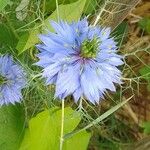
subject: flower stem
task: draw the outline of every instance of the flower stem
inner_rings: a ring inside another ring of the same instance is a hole
[[[56,6],[57,18],[58,22],[60,20],[59,13],[59,11],[58,0],[56,0]]]
[[[64,131],[64,99],[62,99],[62,110],[61,123],[61,129],[60,142],[60,150],[62,150],[63,146],[63,141],[64,141],[63,137]]]

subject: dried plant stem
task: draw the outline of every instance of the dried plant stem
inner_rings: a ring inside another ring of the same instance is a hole
[[[97,25],[97,24],[99,21],[102,14],[105,9],[107,2],[107,0],[106,1],[98,14],[94,23],[93,26]]]

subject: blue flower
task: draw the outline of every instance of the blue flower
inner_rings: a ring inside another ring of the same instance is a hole
[[[56,85],[55,97],[63,99],[69,95],[73,95],[76,103],[80,97],[84,97],[88,100],[94,104],[99,102],[105,93],[107,89],[111,91],[115,91],[114,83],[121,84],[121,72],[116,67],[123,64],[122,56],[116,54],[117,50],[116,42],[115,42],[113,37],[110,37],[111,28],[101,28],[98,26],[92,26],[88,25],[87,18],[77,22],[69,23],[61,21],[58,23],[51,21],[51,24],[55,31],[55,33],[50,32],[47,34],[43,34],[39,36],[39,37],[42,42],[43,43],[36,45],[40,52],[37,56],[39,60],[36,64],[39,66],[43,67],[42,75],[46,80],[46,85],[52,84]]]
[[[21,89],[26,86],[25,85],[26,83],[25,74],[22,68],[18,64],[14,63],[12,57],[8,55],[4,55],[0,56],[0,105],[2,105],[6,104],[6,105],[10,103],[14,104],[16,102],[20,102],[20,101],[22,98]]]

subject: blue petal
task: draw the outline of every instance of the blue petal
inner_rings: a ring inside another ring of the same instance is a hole
[[[46,50],[52,53],[58,53],[58,52],[63,54],[67,54],[75,52],[73,50],[73,49],[65,47],[65,45],[62,45],[54,41],[47,36],[45,35],[40,35],[39,37],[42,42],[47,46],[47,49]]]
[[[99,45],[100,50],[111,51],[109,50],[114,50],[114,52],[117,48],[116,44],[113,39],[106,39],[105,41],[101,42],[100,47]]]
[[[82,95],[83,97],[83,93],[81,87],[80,87],[74,91],[73,96],[76,103],[77,103],[77,102],[81,97]]]
[[[43,72],[42,76],[43,74],[43,77],[53,78],[61,69],[62,67],[60,63],[54,63],[50,65],[49,66],[44,68]]]
[[[84,95],[87,99],[94,104],[95,104],[95,102],[99,101],[100,97],[98,96],[100,96],[99,91],[100,90],[99,87],[100,87],[99,85],[99,81],[97,77],[95,69],[93,72],[93,69],[89,66],[85,66],[84,69],[83,73],[81,75],[81,86],[83,90]]]
[[[66,40],[67,40],[68,43],[72,45],[74,45],[75,41],[74,33],[70,25],[65,22],[61,21],[60,20],[60,24],[57,23],[53,21],[51,21],[51,24],[52,26],[55,30],[58,35],[62,37]]]
[[[99,38],[100,36],[101,41],[103,41],[109,38],[111,30],[111,28],[103,28],[100,32]]]
[[[62,99],[71,94],[74,93],[75,90],[80,86],[79,79],[79,74],[75,67],[70,66],[69,68],[68,66],[66,70],[64,70],[60,71],[57,78],[56,85],[56,91],[55,96],[60,98],[61,99]]]
[[[99,36],[100,32],[100,27],[94,27],[92,26],[89,31],[88,34],[88,38],[91,39],[92,39]]]

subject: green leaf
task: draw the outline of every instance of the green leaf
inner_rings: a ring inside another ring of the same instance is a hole
[[[96,119],[83,128],[79,130],[73,131],[75,132],[70,133],[65,136],[65,139],[67,139],[79,133],[84,131],[97,124],[108,117],[109,116],[120,108],[128,102],[133,96],[130,97],[126,100],[121,102],[107,111]]]
[[[143,77],[145,80],[150,81],[150,66],[146,66],[142,68],[139,70],[139,72]]]
[[[59,5],[59,9],[58,7],[59,12],[59,16],[61,20],[64,20],[69,22],[74,21],[78,21],[78,20],[82,14],[85,4],[86,0],[78,0],[77,2],[69,4],[63,5]],[[48,29],[52,30],[52,26],[51,28],[49,21],[52,20],[57,21],[58,17],[57,19],[58,15],[57,17],[57,11],[55,11],[46,19],[45,24]]]
[[[38,39],[39,30],[34,30],[30,32],[27,32],[21,36],[19,41],[16,47],[17,51],[18,49],[18,54],[20,55],[22,53],[26,50],[30,48],[32,47],[30,46],[34,46],[39,40]]]
[[[15,47],[17,42],[17,40],[14,34],[10,29],[10,27],[9,27],[5,24],[0,23],[0,46],[1,44],[9,47]]]
[[[88,145],[91,135],[92,134],[85,132],[87,131],[83,131],[81,132],[77,134],[76,134],[70,138],[64,141],[64,147],[63,145],[64,150],[87,150]]]
[[[77,0],[79,1],[69,4],[63,5],[59,5],[59,11],[60,19],[62,19],[70,22],[73,21],[77,21],[80,17],[84,8],[84,7],[86,0]],[[21,36],[16,48],[17,49],[19,54],[20,54],[28,49],[32,47],[37,43],[38,43],[39,40],[38,39],[39,29],[34,29],[29,33],[24,34],[26,35]],[[57,21],[57,12],[56,10],[44,21],[43,26],[44,29],[47,28],[51,30],[52,32],[52,27],[50,25],[49,21],[52,20]]]
[[[56,2],[53,1],[55,0],[46,0],[45,5],[46,12],[53,12],[56,8]],[[78,0],[58,0],[58,4],[60,5],[61,4],[67,4],[72,3]]]
[[[19,150],[29,150],[30,141],[29,140],[30,136],[29,129],[26,129],[25,132],[23,140],[21,143]]]
[[[60,137],[61,117],[61,111],[59,108],[55,107],[56,108],[52,108],[49,110],[44,111],[40,113],[34,118],[31,119],[29,123],[29,129],[26,130],[26,133],[23,141],[19,150],[35,150],[33,149],[40,150],[47,150],[51,149],[54,150],[58,150],[59,148]],[[85,131],[71,138],[64,142],[64,150],[70,150],[70,147],[72,150],[77,149],[86,150],[90,136],[91,135],[86,132]],[[79,123],[81,119],[80,115],[76,112],[72,110],[72,109],[68,107],[69,108],[65,108],[64,115],[65,113],[64,124],[64,134],[70,133],[71,132],[76,128]],[[79,146],[81,146],[78,148],[77,142],[79,142]],[[83,140],[83,144],[82,142],[81,140]]]
[[[9,3],[10,5],[10,0],[0,0],[0,11],[2,11]]]
[[[8,106],[2,106],[0,109],[0,149],[3,150],[17,150],[19,148],[20,144],[20,142],[22,139],[23,134],[24,120],[22,109],[21,107],[16,105],[17,106],[10,105]]]
[[[120,24],[113,30],[112,35],[115,37],[118,44],[119,45],[121,45],[125,38],[127,37],[128,33],[128,23],[124,21]]]
[[[88,15],[92,13],[96,10],[96,8],[98,5],[97,0],[87,0],[85,5],[84,12],[84,13]]]
[[[141,127],[144,128],[144,133],[146,134],[150,134],[150,122],[146,122],[142,123]]]
[[[148,33],[150,34],[150,18],[144,18],[140,20],[139,23],[139,27],[140,27]]]

